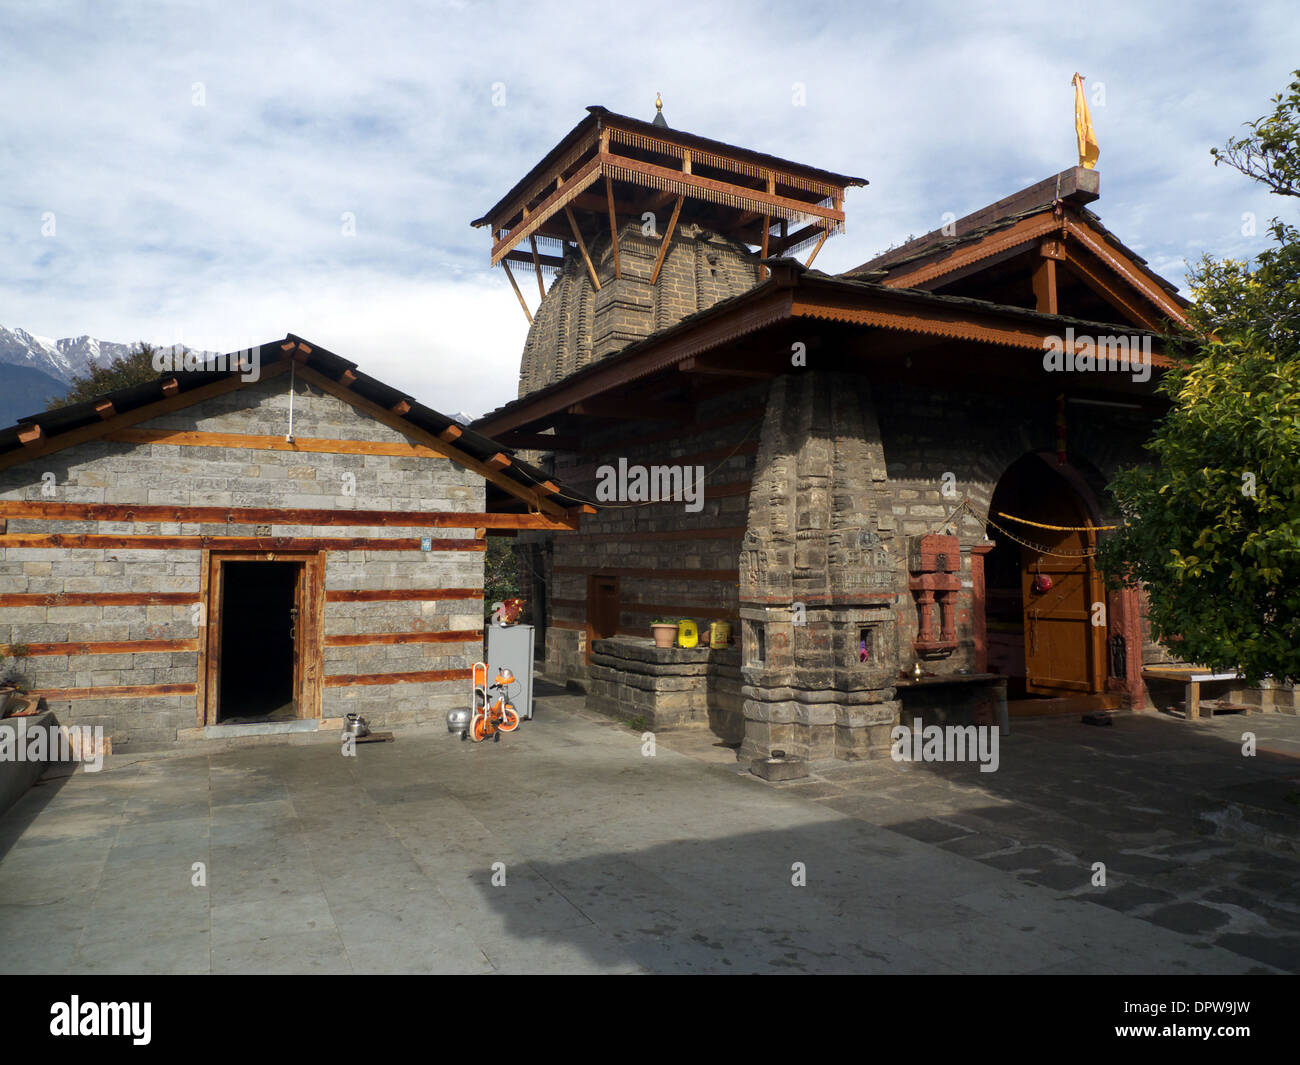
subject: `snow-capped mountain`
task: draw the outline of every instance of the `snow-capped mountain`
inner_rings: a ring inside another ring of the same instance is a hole
[[[44,410],[52,398],[66,394],[73,379],[84,375],[92,364],[101,366],[118,360],[136,348],[136,344],[104,341],[86,335],[57,340],[32,334],[22,329],[10,329],[0,326],[0,427],[12,425],[20,418]],[[206,357],[216,353],[201,352]]]
[[[134,344],[103,341],[87,336],[60,339],[56,340],[32,334],[22,329],[10,330],[0,325],[0,365],[18,366],[36,371],[65,383],[84,373],[92,363],[99,365],[121,358],[133,349]]]

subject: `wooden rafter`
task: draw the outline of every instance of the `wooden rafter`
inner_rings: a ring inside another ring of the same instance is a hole
[[[526,266],[536,266],[539,262],[542,267],[562,268],[564,261],[562,257],[539,252],[535,257],[529,253],[516,250],[508,253],[503,257],[505,261],[522,264]],[[567,229],[564,235],[564,240],[568,238]]]
[[[601,286],[591,259],[571,207],[566,204],[564,210],[573,234],[590,276],[595,289],[599,290]]]
[[[823,230],[822,234],[805,263],[805,269],[810,268],[826,240],[829,235],[829,231]]]
[[[1113,307],[1125,314],[1143,327],[1158,332],[1161,328],[1158,316],[1142,309],[1137,301],[1119,287],[1108,280],[1079,254],[1072,249],[1067,252],[1066,262],[1068,271],[1083,281],[1085,285]]]
[[[533,317],[531,313],[509,266],[509,263],[503,260],[502,265],[506,275],[517,298],[531,326],[533,321]]]
[[[683,202],[683,197],[679,195],[676,201],[669,225],[664,235],[650,280],[651,287],[656,284],[660,271],[665,260],[669,245],[675,229]]]

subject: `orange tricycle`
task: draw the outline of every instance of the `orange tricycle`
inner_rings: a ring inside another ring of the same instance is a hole
[[[462,739],[468,736],[476,742],[481,742],[490,737],[497,743],[500,739],[500,733],[513,731],[518,727],[520,718],[515,708],[508,700],[508,688],[517,681],[509,668],[500,669],[493,684],[487,684],[487,664],[479,662],[473,665],[474,707],[469,729],[462,734]],[[491,693],[495,693],[495,701],[490,701]]]

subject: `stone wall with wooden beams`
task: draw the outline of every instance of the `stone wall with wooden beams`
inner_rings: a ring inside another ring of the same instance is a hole
[[[293,445],[288,445],[289,377],[284,374],[0,471],[0,644],[25,650],[19,670],[65,724],[103,725],[118,751],[175,743],[178,731],[205,724],[207,629],[194,607],[205,598],[211,552],[231,550],[318,560],[322,568],[321,623],[313,639],[319,714],[328,720],[357,710],[379,726],[438,719],[467,698],[470,664],[482,657],[484,524],[512,517],[484,514],[484,479],[299,377],[293,388]]]

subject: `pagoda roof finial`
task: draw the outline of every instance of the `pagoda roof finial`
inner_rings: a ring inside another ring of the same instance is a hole
[[[661,94],[657,91],[655,104],[656,108],[656,114],[653,121],[653,125],[660,127],[667,128],[667,123],[662,113],[663,103]]]

